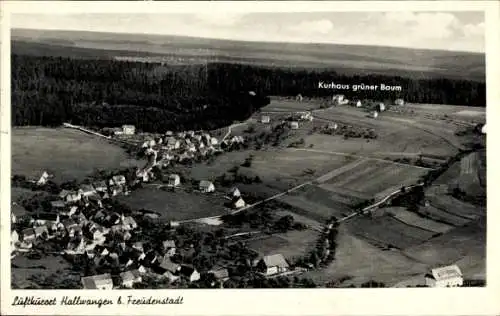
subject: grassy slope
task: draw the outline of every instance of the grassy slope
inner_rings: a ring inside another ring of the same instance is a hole
[[[122,34],[62,31],[40,31],[21,29],[13,29],[12,34],[13,44],[12,53],[39,55],[59,55],[75,57],[86,57],[97,56],[103,58],[111,58],[115,56],[175,56],[176,62],[180,59],[190,63],[197,62],[215,61],[262,65],[267,66],[311,68],[330,68],[346,73],[374,73],[398,75],[409,75],[413,77],[429,77],[438,76],[484,80],[485,56],[481,54],[427,50],[415,50],[403,48],[326,44],[266,43],[208,39],[185,37],[136,34]]]
[[[116,169],[133,165],[143,165],[144,163],[128,158],[123,149],[104,140],[78,131],[63,129],[35,128],[14,128],[12,139],[12,174],[20,174],[30,177],[39,177],[45,169],[54,174],[54,181],[61,182],[75,179],[80,180],[91,174],[97,168],[105,169],[109,168]]]

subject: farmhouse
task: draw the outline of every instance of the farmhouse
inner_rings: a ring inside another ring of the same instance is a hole
[[[110,186],[122,186],[126,184],[126,178],[122,175],[116,175],[112,177],[109,182],[110,184]]]
[[[113,283],[110,273],[105,273],[107,274],[96,275],[92,276],[84,277],[82,279],[83,288],[93,290],[91,289],[105,290],[109,290],[113,289]]]
[[[165,255],[166,257],[170,257],[174,255],[176,251],[176,245],[174,240],[166,240],[162,242],[163,248],[164,252],[165,250]]]
[[[224,268],[220,268],[218,269],[211,270],[207,273],[212,274],[216,281],[224,282],[228,280],[229,278],[229,273],[228,269]],[[213,283],[212,285],[214,285]]]
[[[425,275],[425,282],[427,286],[432,287],[455,287],[463,285],[463,279],[461,271],[457,265],[448,266],[432,269],[430,274]]]
[[[49,231],[47,227],[48,226],[39,226],[34,228],[35,233],[35,237],[38,238],[40,237],[44,238],[48,238],[49,236]]]
[[[273,255],[265,256],[257,263],[257,267],[264,275],[269,276],[285,272],[289,270],[289,266],[284,257],[280,254],[275,254]]]
[[[41,176],[39,180],[37,181],[37,185],[40,186],[45,185],[47,182],[49,178],[49,174],[45,171],[44,171]]]
[[[399,98],[395,100],[394,103],[395,105],[402,106],[405,104],[404,100],[400,98]]]
[[[299,123],[296,121],[291,121],[290,124],[290,128],[293,129],[298,129],[299,127]]]
[[[311,121],[313,120],[313,116],[312,116],[311,112],[308,111],[308,112],[301,113],[300,115],[300,119],[306,121]]]
[[[135,126],[133,125],[124,125],[122,126],[123,134],[126,135],[131,135],[135,134]]]
[[[266,124],[270,123],[270,116],[262,116],[261,119],[261,123]]]
[[[106,181],[96,181],[98,182],[94,182],[92,185],[97,192],[101,192],[103,193],[107,192],[107,186],[105,182]]]
[[[335,104],[345,104],[345,99],[344,101],[345,96],[343,95],[334,95],[332,98],[332,102]]]
[[[97,192],[94,187],[90,185],[84,184],[85,185],[81,185],[80,190],[81,188],[82,195],[85,197],[91,196],[97,193]]]
[[[385,111],[386,108],[384,103],[379,103],[377,107],[379,112],[381,112]]]
[[[376,111],[375,111],[372,113],[372,117],[375,118],[379,117],[378,116],[378,112]]]
[[[134,284],[142,282],[142,277],[139,271],[137,270],[131,270],[133,271],[128,271],[120,273],[121,283],[121,285],[128,288],[132,288]]]
[[[299,93],[296,97],[296,101],[302,102],[303,100],[303,96],[300,94]]]
[[[334,122],[330,123],[329,123],[327,127],[328,130],[336,130],[338,128],[338,124],[336,123],[332,123]]]
[[[245,207],[246,204],[244,200],[240,197],[237,197],[233,199],[232,203],[232,207],[235,209],[239,209]]]
[[[49,213],[45,212],[43,213],[39,213],[34,215],[35,222],[33,223],[36,225],[46,225],[50,227],[57,227],[57,226],[60,222],[60,218],[59,214],[55,213]]]
[[[229,196],[234,198],[235,197],[240,197],[241,195],[241,193],[237,187],[233,187],[229,193]]]
[[[172,150],[180,148],[180,141],[173,137],[168,137],[165,139],[166,147],[171,150]]]
[[[215,187],[213,183],[209,181],[205,180],[201,180],[199,186],[199,190],[204,193],[208,193],[213,192],[215,191]]]
[[[359,100],[358,100],[354,102],[354,105],[359,108],[360,107],[362,107],[362,102]]]
[[[133,230],[137,228],[138,226],[137,222],[132,218],[134,217],[121,215],[120,222],[121,220],[121,224],[124,230]]]

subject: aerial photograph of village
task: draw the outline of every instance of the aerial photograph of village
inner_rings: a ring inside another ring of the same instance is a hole
[[[258,12],[214,14],[185,13],[125,14],[14,14],[11,18],[11,209],[10,213],[11,289],[146,289],[482,287],[486,285],[486,94],[484,36],[484,14],[480,12]]]

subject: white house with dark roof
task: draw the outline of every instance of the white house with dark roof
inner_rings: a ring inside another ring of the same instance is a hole
[[[215,187],[213,183],[211,181],[203,180],[201,180],[199,186],[199,190],[204,193],[208,193],[213,192],[215,191]]]
[[[298,129],[299,127],[299,123],[296,121],[292,121],[289,123],[289,127],[292,129]]]
[[[165,252],[165,256],[168,257],[175,255],[176,251],[176,245],[174,240],[166,240],[162,242],[163,248],[163,249]]]
[[[109,290],[113,289],[113,282],[110,274],[106,272],[106,274],[97,275],[84,277],[82,279],[82,284],[84,289],[88,289]]]
[[[270,120],[270,116],[264,115],[261,118],[261,123],[265,124],[269,124],[271,119]]]
[[[83,197],[88,197],[97,194],[97,192],[95,188],[91,185],[87,184],[84,184],[80,186],[80,189],[82,193]]]
[[[137,270],[130,270],[132,271],[127,271],[120,273],[121,285],[128,288],[132,288],[134,284],[142,282],[142,278],[141,273]]]
[[[122,126],[123,134],[126,135],[134,135],[136,131],[136,129],[134,125],[124,125]]]
[[[446,266],[432,269],[430,274],[425,275],[425,284],[430,287],[436,287],[440,288],[445,287],[458,287],[463,285],[463,278],[462,273],[460,269],[457,265],[449,265],[451,266]]]
[[[269,276],[286,272],[290,269],[289,265],[283,255],[278,254],[271,255],[265,256],[257,263],[257,267],[265,276]]]
[[[170,186],[176,187],[180,185],[180,176],[176,174],[170,174],[167,179],[169,187]]]
[[[237,187],[233,187],[229,193],[229,196],[233,198],[238,197],[242,196],[240,191]]]
[[[231,205],[233,209],[238,209],[242,208],[246,206],[246,204],[242,197],[241,196],[239,197],[235,197],[232,202]]]

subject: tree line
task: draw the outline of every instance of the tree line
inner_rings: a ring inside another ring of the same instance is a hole
[[[319,81],[331,81],[344,84],[374,84],[399,85],[403,87],[401,92],[361,91],[342,91],[348,97],[381,99],[402,97],[409,102],[451,104],[485,106],[485,83],[466,80],[434,79],[414,79],[377,75],[355,76],[340,75],[333,71],[283,69],[246,65],[217,63],[176,66],[151,63],[98,59],[94,60],[57,57],[45,57],[18,55],[12,57],[12,121],[15,126],[29,125],[58,126],[65,122],[99,128],[133,124],[139,129],[148,132],[162,132],[167,130],[214,129],[248,117],[257,110],[271,102],[267,95],[288,96],[299,94],[314,97],[326,97],[336,92],[330,89],[318,89]]]

